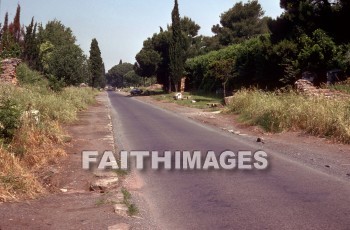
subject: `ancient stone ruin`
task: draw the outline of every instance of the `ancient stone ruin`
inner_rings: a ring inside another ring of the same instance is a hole
[[[18,83],[18,82],[16,74],[16,68],[21,62],[21,60],[16,58],[11,58],[9,59],[5,59],[0,62],[1,64],[1,68],[0,83],[10,84],[17,85]]]
[[[338,91],[327,89],[316,88],[313,84],[313,83],[305,79],[300,79],[295,82],[295,86],[297,90],[297,91],[309,96],[322,96],[330,98],[337,97],[344,97],[348,98],[350,96],[347,94],[345,94]]]

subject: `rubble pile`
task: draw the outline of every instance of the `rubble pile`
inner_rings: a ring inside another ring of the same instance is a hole
[[[350,96],[341,92],[333,90],[328,89],[324,89],[316,88],[313,84],[313,83],[309,81],[304,79],[300,79],[295,82],[295,86],[297,90],[298,91],[306,95],[311,96],[322,96],[330,98],[338,97],[342,97],[349,98]]]
[[[11,58],[9,59],[5,59],[0,62],[1,64],[1,68],[0,83],[6,83],[16,85],[18,84],[18,82],[16,74],[16,68],[21,62],[21,60],[16,58]]]

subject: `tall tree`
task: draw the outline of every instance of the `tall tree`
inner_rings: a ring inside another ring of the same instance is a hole
[[[158,66],[161,60],[160,54],[153,49],[151,49],[143,48],[136,56],[136,60],[137,62],[135,66],[134,64],[134,69],[137,74],[143,77],[151,77],[155,75],[158,68]]]
[[[19,4],[18,4],[16,12],[13,23],[13,35],[16,42],[19,43],[21,38],[21,29],[20,18],[21,8]]]
[[[347,20],[341,17],[343,6],[342,1],[318,0],[281,0],[280,5],[285,11],[282,15],[275,20],[271,20],[269,27],[272,33],[272,39],[275,41],[279,41],[285,39],[296,39],[303,34],[311,36],[314,31],[318,29],[321,29],[337,39],[342,40],[345,34],[342,27],[336,26]],[[348,15],[350,14],[348,10],[344,15]],[[349,20],[350,17],[346,16]]]
[[[22,51],[19,43],[20,33],[19,33],[18,37],[18,41],[16,40],[15,33],[16,30],[15,25],[13,22],[9,24],[8,21],[8,13],[5,14],[4,26],[2,30],[1,41],[1,57],[3,58],[16,57],[20,57]]]
[[[24,35],[23,50],[22,58],[34,69],[38,69],[39,55],[39,48],[37,39],[36,35],[36,31],[37,25],[34,21],[34,17],[33,17],[30,24],[26,26],[26,30]]]
[[[101,56],[101,52],[98,43],[98,42],[95,38],[93,39],[92,40],[90,50],[89,65],[92,78],[91,81],[91,86],[94,87],[101,87],[103,82],[104,74],[104,66],[103,61]]]
[[[38,27],[38,33],[35,32],[35,41],[38,45],[39,49],[39,58],[40,66],[37,68],[54,81],[59,81],[67,85],[76,85],[86,80],[85,79],[83,68],[85,66],[86,58],[81,48],[76,43],[75,45],[76,40],[70,28],[65,26],[58,20],[48,21],[44,28],[40,23]]]
[[[226,12],[221,15],[220,20],[220,25],[215,25],[212,27],[212,31],[218,38],[221,44],[225,46],[232,44],[241,42],[245,40],[253,37],[257,35],[263,34],[268,32],[267,19],[263,18],[264,12],[261,6],[257,0],[252,0],[244,4],[241,2],[237,3],[230,9]]]
[[[169,53],[170,61],[169,65],[170,69],[170,75],[171,81],[169,78],[169,86],[168,91],[170,92],[172,88],[171,86],[171,82],[174,82],[174,86],[176,93],[178,90],[180,81],[183,76],[184,70],[185,61],[186,61],[185,39],[182,32],[179,12],[178,5],[178,1],[176,0],[174,6],[172,13],[172,27]]]
[[[128,72],[132,71],[134,67],[133,64],[125,62],[126,63],[120,62],[119,63],[119,64],[114,66],[108,71],[106,75],[107,83],[115,87],[123,87],[125,86],[124,77]]]
[[[8,30],[8,12],[6,12],[4,20],[4,25],[2,29],[3,33],[4,32]]]

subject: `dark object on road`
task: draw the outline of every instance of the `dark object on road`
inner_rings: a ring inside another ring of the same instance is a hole
[[[137,96],[141,95],[143,91],[141,89],[135,88],[131,90],[130,93],[131,96]]]
[[[258,144],[259,143],[263,143],[264,145],[264,139],[259,137],[257,139]]]

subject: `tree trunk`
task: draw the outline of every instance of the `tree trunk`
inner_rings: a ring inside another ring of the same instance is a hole
[[[178,92],[179,85],[177,84],[179,83],[174,83],[175,91],[176,92]]]
[[[171,80],[170,75],[168,81],[169,81],[168,84],[168,93],[171,93],[172,89],[172,87]]]
[[[226,96],[226,86],[227,80],[223,83],[224,93],[224,99]]]

